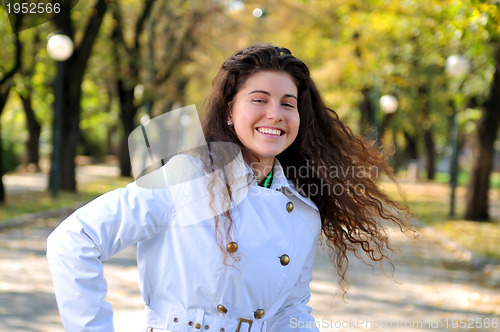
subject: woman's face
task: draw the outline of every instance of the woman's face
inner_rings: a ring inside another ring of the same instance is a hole
[[[258,156],[261,161],[274,160],[274,157],[290,146],[297,136],[300,122],[297,104],[298,90],[291,76],[287,72],[261,71],[248,78],[236,95],[233,104],[228,120],[232,121],[237,135],[243,145]]]

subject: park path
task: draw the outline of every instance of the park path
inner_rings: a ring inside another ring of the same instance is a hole
[[[399,249],[393,256],[395,272],[385,263],[385,274],[377,267],[373,269],[356,259],[351,258],[348,276],[350,283],[346,297],[342,299],[334,270],[328,262],[322,248],[318,249],[311,289],[312,296],[309,305],[314,308],[313,313],[320,331],[458,331],[495,331],[500,329],[485,328],[484,325],[500,319],[500,285],[491,283],[488,275],[474,267],[475,262],[467,252],[451,249],[449,244],[433,229],[418,228],[419,238],[415,240],[389,227],[392,244]],[[63,330],[57,311],[50,274],[45,257],[46,237],[63,217],[39,219],[27,226],[0,231],[0,332],[16,331],[33,332],[59,332]],[[115,328],[117,332],[142,331],[142,303],[137,284],[137,270],[135,264],[135,248],[130,247],[105,263],[105,273],[109,288],[107,300],[111,302],[115,311]],[[454,323],[459,326],[461,319],[466,328],[453,328]],[[95,176],[100,176],[103,170],[94,168]],[[27,180],[26,186],[33,185]]]
[[[417,244],[394,230],[392,237],[400,250],[394,259],[396,266],[394,277],[386,265],[386,276],[378,269],[374,270],[362,263],[352,260],[349,272],[350,285],[348,295],[342,300],[331,267],[320,249],[316,261],[313,281],[311,285],[312,298],[309,304],[314,308],[313,312],[321,331],[362,331],[367,330],[394,331],[451,331],[452,319],[465,319],[469,324],[473,318],[475,323],[500,318],[500,291],[487,286],[482,273],[470,269],[470,263],[464,260],[461,253],[454,253],[443,247],[433,234],[424,230]],[[51,332],[63,331],[56,307],[51,279],[45,257],[45,239],[58,222],[57,218],[39,219],[29,227],[0,231],[0,331]],[[140,331],[142,324],[142,307],[137,285],[137,273],[134,248],[128,248],[104,264],[109,287],[108,299],[114,306],[116,331]],[[472,328],[461,330],[480,331],[494,331],[499,329]],[[399,324],[407,328],[394,328]],[[446,319],[450,328],[446,329]]]
[[[29,191],[46,191],[48,187],[48,174],[39,172],[37,173],[10,173],[3,176],[3,180],[6,192],[7,195],[16,194]],[[86,164],[77,166],[76,171],[76,179],[77,183],[80,183],[94,181],[111,177],[115,177],[119,175],[119,169],[116,165],[116,161],[104,164],[92,164],[90,165]],[[46,165],[43,169],[47,169]]]

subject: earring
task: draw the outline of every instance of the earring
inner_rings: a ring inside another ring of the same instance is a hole
[[[231,120],[228,120],[227,123],[230,127],[233,123]]]

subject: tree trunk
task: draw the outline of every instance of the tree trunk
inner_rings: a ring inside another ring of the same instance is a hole
[[[3,76],[0,80],[0,117],[2,113],[9,96],[10,90],[13,84],[12,82],[12,78],[17,71],[22,67],[22,45],[17,32],[21,26],[21,19],[16,19],[14,28],[12,29],[15,31],[14,36],[15,51],[14,58],[14,63],[11,69],[7,71],[5,71]],[[5,191],[3,181],[3,176],[4,172],[3,167],[3,156],[2,158],[3,146],[0,134],[0,204],[3,204],[5,201]],[[23,16],[15,16],[18,18]]]
[[[145,26],[145,23],[151,13],[155,0],[146,0],[143,9],[136,23],[135,29],[134,44],[132,47],[128,47],[123,36],[121,12],[118,2],[114,4],[113,16],[116,22],[112,36],[113,41],[115,44],[114,50],[116,78],[116,83],[120,105],[120,116],[123,127],[123,134],[119,146],[118,156],[121,176],[130,177],[132,172],[128,143],[128,138],[134,128],[134,120],[138,110],[138,106],[134,105],[134,90],[139,81],[139,70],[138,63],[140,56],[140,44],[139,40]],[[122,47],[126,52],[126,58],[124,62],[117,50]],[[125,68],[125,75],[120,71]],[[119,63],[123,63],[121,68]]]
[[[406,161],[411,160],[417,160],[418,158],[417,143],[417,139],[409,134],[409,133],[405,131],[404,134],[407,144],[405,150],[405,157]]]
[[[394,145],[395,150],[394,154],[390,156],[390,162],[393,168],[393,171],[395,174],[399,172],[403,165],[403,153],[401,148],[399,147],[398,142],[396,136],[397,136],[395,131],[393,131],[392,134]]]
[[[432,127],[430,127],[424,130],[424,142],[426,149],[426,159],[427,179],[430,180],[434,180],[435,178],[435,156],[436,154],[434,148],[434,142],[432,132]]]
[[[473,156],[473,160],[469,175],[469,181],[467,186],[465,220],[485,221],[489,220],[488,203],[489,179],[492,167],[492,163],[493,149],[492,145],[486,143],[487,139],[479,133],[479,123],[478,126],[478,132],[473,138],[472,142]]]
[[[127,88],[122,80],[118,78],[117,82],[118,92],[120,103],[120,116],[123,127],[123,134],[119,149],[119,159],[121,176],[125,176],[127,177],[131,176],[131,164],[128,143],[128,138],[134,128],[134,120],[137,113],[138,109],[134,104],[134,91],[133,87]]]
[[[80,130],[79,126],[81,106],[80,107],[81,91],[81,86],[86,66],[91,53],[92,47],[96,38],[108,5],[106,0],[97,0],[84,32],[80,45],[76,46],[73,55],[69,60],[63,63],[64,70],[63,75],[63,106],[61,122],[61,142],[59,147],[60,151],[60,189],[68,191],[76,191],[75,163],[76,147],[79,140]],[[54,22],[61,31],[73,39],[73,29],[70,15],[70,11],[67,7],[63,15],[57,17]]]
[[[3,182],[3,166],[0,165],[0,204],[6,203],[5,202],[5,190]],[[1,136],[0,138],[0,163],[3,163],[3,152]]]
[[[76,64],[70,64],[77,61],[68,61],[65,65],[64,75],[63,79],[64,83],[63,104],[61,129],[60,152],[60,189],[67,191],[76,191],[76,182],[75,163],[76,149],[80,136],[80,126],[79,128],[81,106],[80,108],[82,74]]]
[[[489,220],[488,205],[489,178],[492,170],[493,156],[493,144],[496,139],[500,118],[500,46],[496,51],[496,68],[489,95],[484,105],[482,115],[477,124],[477,131],[473,138],[473,153],[475,153],[469,175],[469,180],[467,185],[466,204],[465,219],[477,221],[485,221]]]
[[[425,86],[420,86],[418,89],[418,95],[419,107],[422,114],[422,121],[424,129],[424,133],[423,137],[426,154],[426,159],[427,179],[432,181],[435,177],[435,163],[436,155],[434,147],[434,142],[432,132],[432,123],[430,119],[430,108],[428,88]]]
[[[5,190],[3,182],[4,169],[3,168],[3,147],[2,138],[0,134],[0,204],[6,203],[5,202]],[[1,85],[0,88],[0,117],[7,101],[9,95],[10,87],[5,87],[2,89]],[[1,133],[1,128],[0,131]]]
[[[116,135],[117,129],[117,125],[115,124],[111,124],[113,125],[108,126],[107,137],[106,135],[107,154],[111,156],[118,156],[118,154],[117,149],[115,145],[114,138]]]
[[[359,124],[360,130],[360,134],[368,140],[372,140],[374,137],[374,130],[376,130],[375,125],[375,117],[374,110],[372,105],[371,98],[372,88],[363,88],[362,92],[363,98],[359,106],[360,112],[360,120]]]
[[[392,121],[394,117],[395,113],[389,113],[384,115],[381,125],[380,124],[379,134],[380,142],[384,136],[385,133]]]
[[[41,126],[36,117],[32,107],[31,96],[31,91],[29,91],[26,97],[20,95],[23,104],[26,117],[28,133],[28,139],[26,143],[27,152],[28,158],[27,163],[35,166],[36,171],[40,171],[39,162],[39,142],[41,131]]]

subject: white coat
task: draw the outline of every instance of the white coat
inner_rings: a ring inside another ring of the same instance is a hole
[[[223,264],[223,255],[215,239],[214,220],[207,210],[207,199],[211,197],[206,188],[206,175],[195,180],[173,185],[171,170],[182,169],[203,175],[203,170],[195,158],[183,155],[174,158],[156,172],[150,186],[134,182],[123,188],[105,194],[79,209],[58,226],[48,238],[47,255],[53,279],[58,307],[65,329],[70,332],[90,331],[113,332],[112,306],[104,300],[107,289],[102,262],[126,247],[138,243],[137,256],[141,293],[145,303],[146,325],[144,331],[214,331],[218,332],[251,331],[316,331],[310,307],[306,305],[310,297],[309,285],[321,227],[318,209],[312,201],[301,195],[285,177],[279,162],[275,163],[272,188],[259,187],[250,167],[244,164],[242,177],[234,176],[230,181],[232,195],[236,196],[231,214],[235,224],[226,243],[225,233],[223,248],[231,242],[230,246],[242,258],[239,262],[228,256],[227,264]],[[168,188],[157,184],[163,181],[169,183]],[[158,181],[158,174],[162,175],[162,181]],[[243,163],[241,158],[234,163]]]

